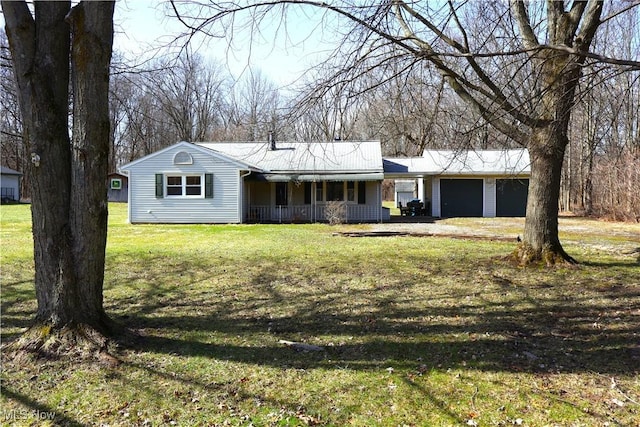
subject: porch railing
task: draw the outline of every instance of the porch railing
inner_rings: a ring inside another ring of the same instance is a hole
[[[278,205],[274,206],[256,205],[251,205],[248,209],[245,220],[249,222],[276,222],[280,223],[289,222],[323,222],[327,221],[325,213],[326,205],[300,205],[284,206]],[[388,219],[384,217],[383,208],[374,206],[362,205],[346,205],[345,222],[373,222]]]
[[[16,200],[15,191],[15,189],[11,187],[1,187],[0,190],[0,196],[2,200]]]

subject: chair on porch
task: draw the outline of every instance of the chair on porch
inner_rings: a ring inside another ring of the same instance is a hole
[[[407,207],[409,210],[409,214],[412,216],[420,216],[424,213],[423,212],[424,203],[417,199],[414,199],[409,202],[407,202]]]
[[[401,201],[398,204],[398,209],[399,207],[401,216],[408,216],[412,213],[412,209],[408,206],[403,206]]]

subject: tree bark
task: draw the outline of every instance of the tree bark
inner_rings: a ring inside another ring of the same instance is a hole
[[[523,242],[519,246],[516,252],[516,257],[521,264],[529,264],[543,260],[547,265],[553,265],[560,261],[577,262],[565,252],[559,240],[558,219],[560,184],[564,154],[567,143],[566,133],[560,129],[549,126],[534,130],[529,148],[531,163],[531,173]]]
[[[73,242],[73,252],[78,300],[76,319],[102,328],[108,324],[103,308],[103,289],[108,210],[106,182],[108,171],[110,128],[108,95],[109,91],[109,68],[112,51],[114,2],[81,2],[69,13],[67,20],[71,26],[73,40],[71,53],[73,98],[73,119],[71,193],[70,223]]]
[[[81,2],[71,9],[71,2],[35,2],[33,17],[25,2],[2,1],[2,5],[19,91],[19,98],[24,124],[25,140],[29,142],[32,203],[32,226],[34,242],[35,287],[38,306],[33,334],[25,333],[26,347],[38,350],[54,331],[64,331],[67,338],[75,331],[82,331],[80,338],[97,335],[86,331],[91,330],[104,335],[111,334],[113,325],[103,310],[102,295],[106,241],[107,203],[106,183],[109,139],[108,86],[113,33],[113,2]],[[68,118],[70,72],[73,76],[73,138],[69,137]],[[78,340],[72,336],[69,345]]]

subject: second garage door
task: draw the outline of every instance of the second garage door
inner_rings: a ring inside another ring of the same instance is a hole
[[[529,179],[496,179],[496,213],[498,217],[524,217],[526,214],[526,209]]]
[[[441,217],[483,217],[483,179],[440,179]]]

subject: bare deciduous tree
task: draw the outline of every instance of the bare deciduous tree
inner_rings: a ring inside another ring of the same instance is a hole
[[[629,190],[640,186],[636,172],[640,157],[638,150],[640,143],[640,70],[621,73],[615,68],[585,75],[582,81],[570,130],[572,136],[565,162],[561,200],[564,208],[580,212],[622,220],[640,221],[640,206],[637,202],[637,191]],[[615,23],[596,35],[595,43],[607,46],[608,51],[618,57],[638,58],[640,51],[637,38],[640,23],[640,7],[629,11]]]
[[[265,140],[270,130],[280,134],[281,129],[278,114],[281,102],[279,92],[274,83],[259,70],[248,70],[240,80],[235,82],[228,95],[225,109],[223,113],[225,126],[215,135],[221,139],[240,141],[248,141]]]
[[[156,67],[159,71],[146,74],[150,81],[147,87],[156,89],[152,91],[160,103],[165,120],[171,124],[173,140],[192,141],[199,141],[206,140],[219,119],[216,112],[220,110],[222,94],[221,88],[225,81],[219,77],[220,71],[210,64],[206,66],[200,56],[188,52],[179,57],[177,64],[160,64]]]
[[[144,67],[121,69],[112,76],[111,93],[111,112],[113,131],[113,137],[111,169],[115,170],[117,166],[171,145],[180,140],[193,141],[204,141],[221,132],[228,107],[229,77],[222,73],[217,63],[206,63],[204,59],[185,50],[175,59],[154,60],[144,64]]]
[[[403,74],[389,64],[402,63],[404,71],[416,66],[433,67],[450,88],[488,123],[512,140],[529,149],[531,160],[531,174],[524,238],[515,256],[524,264],[542,260],[548,264],[564,261],[575,262],[563,249],[558,236],[558,217],[561,174],[565,150],[569,141],[568,131],[577,90],[585,68],[594,64],[611,64],[639,68],[639,62],[610,57],[604,46],[592,46],[594,38],[600,29],[638,5],[638,2],[611,3],[605,12],[605,3],[599,0],[530,2],[515,0],[508,3],[453,2],[410,2],[392,0],[360,5],[309,0],[274,0],[258,3],[253,2],[200,4],[188,15],[180,11],[189,4],[174,2],[174,10],[193,33],[205,29],[212,35],[216,24],[232,25],[238,14],[250,11],[250,19],[260,21],[268,12],[281,13],[283,5],[325,9],[345,36],[342,44],[334,55],[335,72],[326,79],[318,81],[319,94],[333,86],[349,84],[358,91],[362,77],[375,68],[390,72],[389,80]]]

